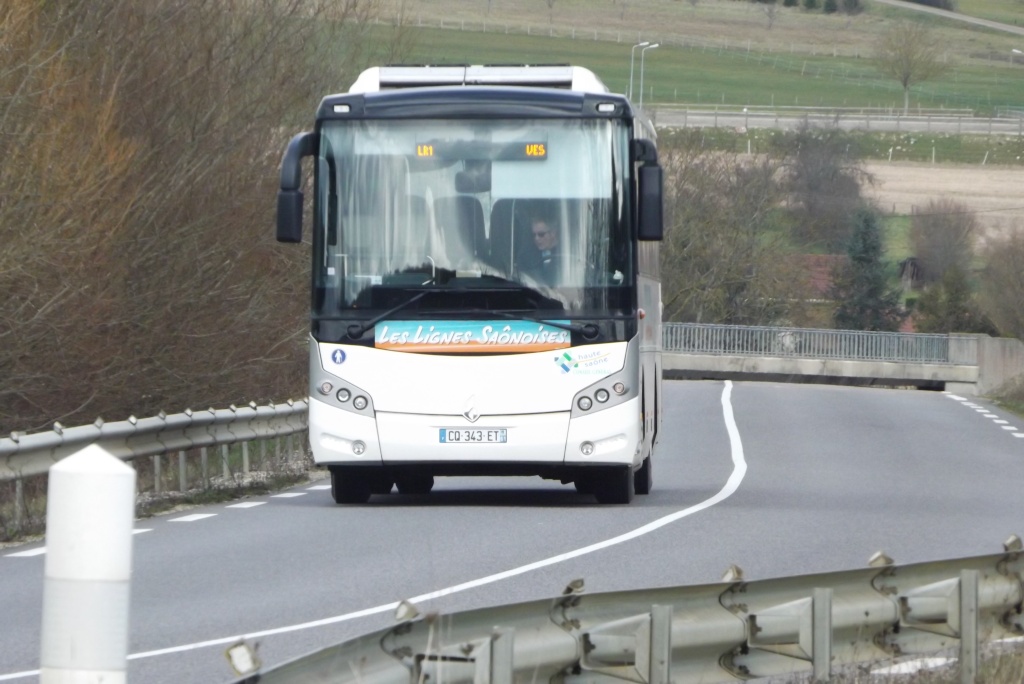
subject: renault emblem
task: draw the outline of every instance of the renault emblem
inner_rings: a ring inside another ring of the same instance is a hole
[[[475,423],[480,418],[480,414],[475,407],[475,396],[471,396],[467,400],[465,405],[466,407],[462,414],[470,423]]]

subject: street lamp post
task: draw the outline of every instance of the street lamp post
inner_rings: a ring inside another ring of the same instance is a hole
[[[645,47],[641,50],[640,83],[640,87],[639,108],[642,109],[643,99],[644,58],[647,50],[655,49],[659,47],[660,43],[656,43]]]
[[[632,101],[633,89],[633,75],[634,61],[635,49],[638,47],[644,47],[650,45],[649,41],[645,41],[634,45],[631,49],[631,56],[630,73],[628,97]]]

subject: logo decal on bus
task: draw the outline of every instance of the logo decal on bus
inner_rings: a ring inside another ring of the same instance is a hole
[[[574,353],[564,352],[553,359],[565,374],[573,373],[575,375],[605,375],[618,368],[612,368],[611,353],[604,351],[582,351],[577,349]]]
[[[557,327],[530,321],[390,321],[377,326],[375,332],[375,348],[409,352],[471,353],[489,352],[530,352],[547,351],[569,347],[571,343],[570,331]]]
[[[331,353],[331,358],[334,363],[339,365],[344,363],[347,357],[346,353],[341,349],[336,349]]]

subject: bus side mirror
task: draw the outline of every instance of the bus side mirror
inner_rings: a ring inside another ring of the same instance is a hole
[[[661,166],[643,166],[639,167],[638,216],[638,239],[645,241],[661,241],[663,237],[663,174]]]
[[[281,163],[280,182],[277,206],[277,241],[291,243],[301,242],[302,235],[303,194],[300,189],[302,184],[301,163],[302,157],[314,155],[316,147],[316,134],[308,132],[295,135],[289,143]]]

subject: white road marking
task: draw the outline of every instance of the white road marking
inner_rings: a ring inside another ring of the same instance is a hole
[[[152,528],[138,528],[140,529],[135,529],[133,530],[133,534],[139,534],[153,531]]]
[[[1024,433],[1016,432],[1019,428],[1009,425],[1007,420],[1000,419],[998,415],[991,413],[990,409],[969,402],[961,397],[947,393],[946,395],[952,399],[962,402],[962,405],[973,409],[987,418],[993,419],[993,422],[998,425],[1004,430],[1012,432],[1014,437],[1019,438],[1024,438]]]
[[[317,485],[306,488],[308,491],[325,490],[329,490],[332,486],[328,484],[326,485]]]
[[[263,505],[267,502],[264,501],[250,501],[224,506],[227,508],[233,508],[246,509],[255,507]]]
[[[211,517],[213,517],[218,514],[194,514],[186,516],[167,520],[169,522],[191,522]]]
[[[602,550],[643,536],[679,520],[705,510],[726,500],[737,491],[745,476],[747,470],[741,438],[736,424],[731,402],[732,382],[727,380],[721,398],[724,420],[729,439],[733,469],[727,481],[720,491],[713,496],[691,507],[677,511],[619,536],[562,554],[488,576],[410,598],[410,602],[417,604],[490,584]],[[326,626],[395,610],[400,605],[398,601],[323,619],[254,632],[137,653],[128,655],[129,660],[141,659],[190,651],[210,647],[229,645],[243,639],[249,640]],[[38,676],[38,670],[9,676]]]
[[[292,498],[304,496],[306,495],[305,492],[286,492],[288,493],[283,493],[272,495],[271,498]]]

